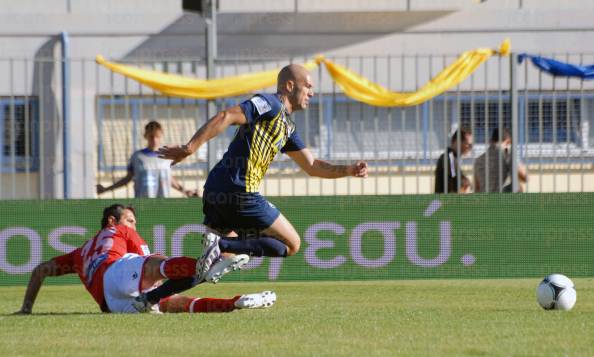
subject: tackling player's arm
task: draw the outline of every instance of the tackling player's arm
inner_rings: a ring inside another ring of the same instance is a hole
[[[158,150],[160,158],[172,160],[172,165],[174,165],[196,152],[203,144],[226,130],[231,125],[242,125],[247,123],[247,119],[240,106],[235,106],[218,113],[213,117],[197,131],[186,145],[178,146],[164,146]]]
[[[16,314],[31,314],[36,298],[45,278],[53,276],[58,276],[75,272],[68,265],[64,265],[54,258],[38,265],[32,272],[21,308]]]
[[[340,165],[332,164],[323,160],[315,159],[313,155],[309,149],[304,148],[297,151],[288,151],[285,153],[298,164],[308,175],[323,178],[339,178],[348,176],[361,177],[367,177],[367,162],[361,161],[351,165]]]

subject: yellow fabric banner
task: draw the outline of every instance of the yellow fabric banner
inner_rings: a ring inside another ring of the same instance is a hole
[[[349,97],[373,106],[394,107],[414,106],[422,103],[438,95],[455,86],[464,80],[471,74],[484,62],[493,55],[507,56],[510,52],[511,44],[507,38],[501,45],[499,50],[481,48],[465,52],[454,62],[416,92],[393,92],[381,86],[366,79],[342,66],[327,60],[322,59],[333,79]]]
[[[399,93],[390,91],[378,84],[374,83],[342,66],[320,56],[313,61],[308,62],[303,65],[310,70],[314,68],[320,63],[324,63],[333,79],[349,97],[373,106],[389,107],[418,105],[438,95],[455,86],[464,80],[478,68],[481,64],[494,55],[505,56],[509,54],[511,45],[507,38],[501,45],[499,50],[481,48],[465,52],[454,62],[416,92]],[[95,61],[113,71],[138,81],[166,95],[180,97],[200,99],[214,99],[242,95],[276,85],[278,69],[263,72],[246,74],[218,79],[206,80],[185,77],[178,75],[146,70],[131,66],[113,63],[98,55]]]
[[[115,72],[135,80],[149,87],[166,95],[170,96],[200,99],[213,99],[238,96],[272,86],[275,86],[279,69],[256,73],[251,73],[217,79],[207,80],[185,77],[178,75],[143,69],[131,66],[113,63],[108,61],[103,57],[99,55],[96,58],[96,62],[106,67]],[[304,64],[307,69],[311,70],[318,66],[318,62],[311,61]]]

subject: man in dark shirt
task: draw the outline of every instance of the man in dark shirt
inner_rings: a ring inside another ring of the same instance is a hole
[[[450,141],[450,145],[447,149],[445,153],[440,156],[437,162],[435,173],[435,193],[458,193],[461,186],[464,175],[459,166],[458,158],[465,155],[472,149],[473,139],[471,132],[467,129],[460,129],[453,134]],[[457,155],[459,151],[462,155]]]

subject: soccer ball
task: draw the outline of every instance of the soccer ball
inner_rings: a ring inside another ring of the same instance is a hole
[[[571,310],[576,302],[576,293],[573,282],[567,277],[561,274],[552,274],[545,277],[539,285],[537,289],[537,300],[541,307],[542,307],[546,310],[556,309],[557,310]]]

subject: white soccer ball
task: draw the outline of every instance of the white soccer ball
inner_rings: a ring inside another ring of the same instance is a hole
[[[567,277],[561,274],[551,274],[544,278],[537,288],[537,300],[541,307],[547,310],[555,309],[560,310],[571,310],[576,302],[576,293],[574,283]]]

